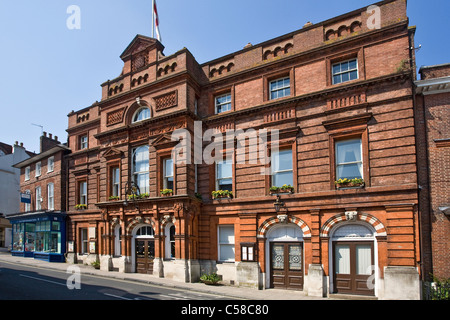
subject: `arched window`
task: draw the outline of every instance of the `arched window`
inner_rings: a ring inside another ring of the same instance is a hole
[[[150,226],[144,226],[140,228],[139,228],[136,233],[136,237],[154,237],[154,231],[152,227]]]
[[[148,107],[144,107],[139,109],[135,112],[135,113],[132,119],[132,123],[134,123],[148,119],[151,117],[151,113],[149,108]]]
[[[149,192],[149,146],[142,146],[133,150],[132,159],[132,165],[133,179],[134,183],[138,186],[141,194]]]

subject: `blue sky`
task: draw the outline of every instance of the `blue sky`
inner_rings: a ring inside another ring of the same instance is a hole
[[[101,99],[101,89],[100,84],[119,75],[123,65],[119,56],[137,34],[151,35],[151,0],[120,1],[116,0],[29,0],[11,1],[1,0],[0,13],[0,56],[2,75],[0,79],[0,108],[1,112],[0,141],[9,144],[19,141],[29,150],[38,152],[41,128],[31,124],[43,125],[45,131],[58,136],[62,142],[66,142],[67,114],[73,110],[84,108]],[[302,28],[307,21],[316,23],[377,2],[364,0],[280,0],[276,1],[262,0],[157,0],[160,22],[160,28],[165,55],[169,55],[185,47],[191,51],[200,64],[242,49],[248,43],[256,44]],[[423,45],[417,55],[417,66],[450,63],[450,42],[446,39],[450,26],[450,0],[408,0],[408,13],[410,24],[417,26],[416,45]],[[81,30],[69,30],[65,22],[70,16],[66,9],[71,5],[77,5],[81,10]]]

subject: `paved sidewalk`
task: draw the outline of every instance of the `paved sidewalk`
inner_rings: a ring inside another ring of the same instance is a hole
[[[131,281],[136,281],[173,288],[220,295],[247,300],[339,300],[343,299],[348,300],[358,299],[358,297],[338,296],[334,296],[331,298],[309,297],[304,292],[273,289],[260,290],[249,288],[223,285],[215,286],[209,286],[202,283],[185,283],[157,277],[152,275],[139,274],[135,273],[122,273],[111,271],[103,271],[95,269],[91,266],[76,264],[80,269],[82,274],[99,276]],[[39,268],[52,269],[66,272],[70,264],[64,263],[51,263],[31,258],[15,257],[3,250],[0,253],[0,269],[3,261],[4,262],[33,266]]]

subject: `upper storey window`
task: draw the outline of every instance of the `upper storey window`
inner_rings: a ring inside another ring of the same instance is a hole
[[[358,79],[358,63],[357,59],[353,59],[351,60],[350,60],[338,63],[332,65],[333,84],[338,84]]]
[[[84,135],[80,137],[80,150],[87,149],[88,147],[88,136],[86,135]]]
[[[290,77],[285,77],[287,78],[283,78],[271,81],[269,85],[270,91],[270,98],[271,100],[280,98],[288,96],[290,96],[291,92],[290,87]]]
[[[148,107],[144,107],[139,109],[138,109],[134,115],[132,121],[134,123],[142,121],[150,118],[151,117],[151,113],[149,108]]]
[[[229,93],[215,97],[215,113],[218,114],[219,114],[223,112],[230,111],[231,109],[231,93]]]

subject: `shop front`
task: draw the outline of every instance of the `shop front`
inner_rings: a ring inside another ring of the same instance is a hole
[[[37,212],[17,215],[8,217],[12,226],[12,248],[11,252],[13,256],[19,256],[33,258],[53,262],[65,262],[66,244],[66,214],[59,212]]]

